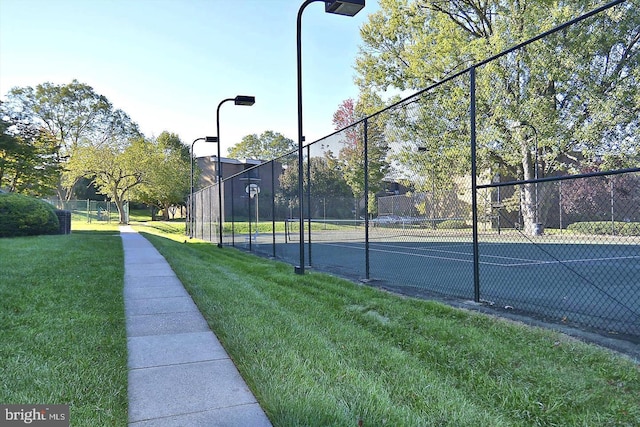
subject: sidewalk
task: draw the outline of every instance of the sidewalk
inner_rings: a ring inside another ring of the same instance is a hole
[[[170,426],[272,426],[234,365],[192,300],[166,261],[148,241],[127,225],[120,228],[125,261],[124,295],[128,349],[129,427]]]

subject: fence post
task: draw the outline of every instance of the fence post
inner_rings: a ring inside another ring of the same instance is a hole
[[[308,265],[312,267],[312,252],[311,229],[311,184],[310,167],[311,163],[310,148],[310,143],[307,147],[307,194],[307,205],[308,227]]]
[[[204,240],[204,219],[205,221],[204,214],[204,208],[205,210],[204,201],[204,191],[200,191],[200,198],[201,200],[199,204],[201,213],[200,217],[201,221],[200,227],[201,231],[200,239]]]
[[[616,235],[615,224],[615,218],[614,213],[615,215],[614,206],[614,177],[609,178],[610,186],[610,199],[611,217],[612,235]]]
[[[247,192],[248,208],[247,208],[248,230],[248,234],[249,250],[251,253],[252,249],[252,228],[251,224],[252,216],[251,199],[252,201],[251,192]],[[247,173],[248,179],[247,183],[248,183],[249,188],[251,185],[251,177],[250,173]]]
[[[473,250],[473,264],[474,286],[474,302],[480,302],[479,256],[478,233],[478,214],[477,191],[477,170],[476,147],[476,71],[476,67],[470,68],[470,110],[471,162],[471,188],[472,194]]]
[[[364,154],[363,152],[364,166],[363,170],[364,176],[364,192],[365,214],[365,280],[370,280],[370,261],[369,238],[369,214],[368,210],[369,202],[369,185],[368,162],[368,119],[364,119],[364,129],[363,144]]]
[[[235,247],[235,213],[234,200],[235,196],[234,185],[234,178],[230,178],[231,188],[231,198],[230,196],[231,202],[231,228],[232,242],[232,246]]]
[[[275,227],[276,229],[275,193],[275,161],[271,160],[271,191],[272,197],[271,195],[272,208],[271,212],[272,220],[272,250],[273,258],[277,257],[276,256],[276,232]]]

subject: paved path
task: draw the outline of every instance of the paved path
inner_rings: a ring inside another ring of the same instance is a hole
[[[124,293],[128,350],[128,368],[129,427],[160,426],[164,427],[181,426],[272,426],[234,365],[192,300],[164,258],[149,242],[130,227],[124,226],[120,228],[124,249],[125,265]]]

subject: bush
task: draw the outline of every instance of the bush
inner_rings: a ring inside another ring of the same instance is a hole
[[[567,230],[582,234],[605,235],[611,235],[613,234],[623,236],[640,236],[640,223],[636,222],[626,222],[596,221],[591,222],[577,222],[568,225]]]
[[[436,228],[439,229],[462,229],[469,228],[470,226],[466,224],[466,222],[462,220],[445,220],[437,224]]]
[[[54,207],[44,201],[35,198],[13,193],[7,193],[5,194],[0,194],[0,237],[9,237],[24,236],[46,234],[57,234],[59,230],[59,222]]]

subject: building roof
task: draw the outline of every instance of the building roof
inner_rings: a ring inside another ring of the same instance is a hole
[[[232,164],[238,164],[259,165],[265,162],[264,161],[255,159],[236,159],[221,157],[220,160],[221,163]],[[217,160],[217,156],[211,156],[211,161],[213,161]]]

